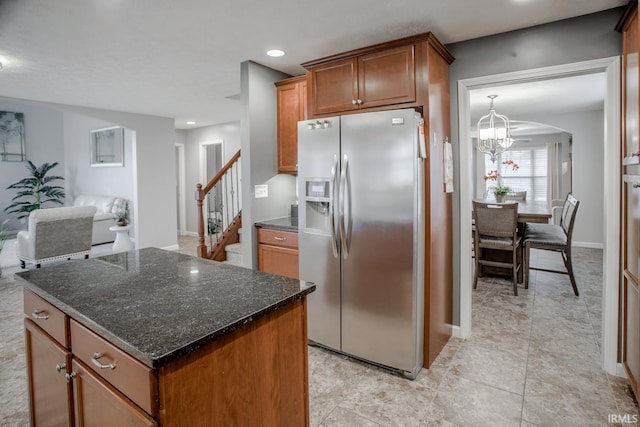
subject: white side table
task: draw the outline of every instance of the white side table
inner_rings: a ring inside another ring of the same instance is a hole
[[[121,252],[128,251],[134,249],[133,243],[129,237],[129,231],[132,226],[119,226],[115,225],[110,227],[109,230],[116,232],[116,237],[113,246],[112,250],[115,252]]]

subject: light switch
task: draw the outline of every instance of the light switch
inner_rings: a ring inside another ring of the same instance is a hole
[[[268,196],[268,185],[264,184],[266,185],[255,185],[255,198],[267,198]]]

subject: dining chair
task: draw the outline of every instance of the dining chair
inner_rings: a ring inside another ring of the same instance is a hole
[[[517,191],[513,192],[507,193],[507,200],[520,201],[526,201],[527,191]]]
[[[525,260],[524,258],[525,270],[524,274],[525,288],[528,289],[529,277],[529,269],[562,274],[566,274],[569,276],[575,295],[579,296],[572,265],[572,256],[571,245],[573,228],[576,215],[580,202],[570,193],[566,197],[563,207],[559,225],[552,224],[532,223],[527,223],[525,229],[524,236]],[[530,248],[560,252],[566,269],[566,271],[541,268],[530,266]]]
[[[560,225],[560,220],[564,205],[565,200],[561,199],[552,199],[551,202],[552,215],[550,223],[556,225]]]
[[[517,252],[523,238],[517,234],[517,214],[518,202],[501,204],[472,201],[475,221],[474,249],[475,257],[474,289],[476,289],[480,270],[483,266],[498,268],[511,269],[514,295],[517,295],[517,275],[523,264],[518,260]],[[510,257],[506,255],[504,259],[489,255],[488,251],[501,251],[510,252]]]

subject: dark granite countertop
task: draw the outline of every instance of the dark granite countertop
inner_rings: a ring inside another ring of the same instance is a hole
[[[298,232],[298,218],[285,217],[268,220],[258,221],[254,223],[256,227],[260,227],[267,228],[284,230]]]
[[[306,286],[301,281],[154,248],[147,248],[142,250],[125,252],[93,259],[71,261],[40,269],[16,273],[16,279],[70,316],[150,367],[157,368],[211,342],[272,311],[306,295],[315,289],[314,285]]]

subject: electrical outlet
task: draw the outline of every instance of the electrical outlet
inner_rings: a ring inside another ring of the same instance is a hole
[[[255,185],[255,198],[267,198],[268,196],[268,185],[264,184],[266,185]]]

